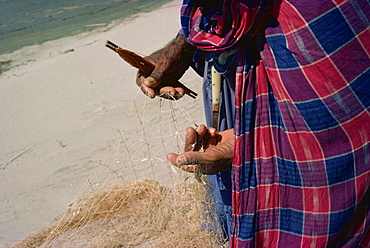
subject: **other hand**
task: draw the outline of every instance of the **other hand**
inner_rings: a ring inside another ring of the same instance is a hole
[[[176,99],[181,98],[185,94],[185,90],[180,87],[173,87],[170,83],[162,81],[165,74],[177,80],[182,77],[182,76],[189,67],[192,60],[192,54],[186,50],[192,48],[190,44],[187,43],[183,35],[178,35],[175,40],[170,43],[165,47],[144,58],[156,66],[151,75],[146,75],[139,71],[136,82],[143,92],[145,94],[151,98],[153,98],[157,95],[161,96],[167,94]]]
[[[185,144],[185,152],[179,155],[172,153],[168,154],[167,157],[172,164],[188,172],[195,172],[195,167],[200,165],[202,173],[211,175],[225,170],[231,167],[234,148],[234,137],[233,128],[222,132],[218,132],[213,128],[201,125],[196,129],[190,127],[187,128],[187,132]],[[202,142],[204,152],[198,151]]]

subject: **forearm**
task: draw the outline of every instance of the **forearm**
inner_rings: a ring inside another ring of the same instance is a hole
[[[196,48],[186,42],[185,37],[181,34],[179,34],[163,48],[153,53],[149,57],[155,62],[160,64],[159,66],[170,69],[170,70],[174,71],[181,68],[189,67],[192,60],[193,54]]]
[[[176,37],[170,44],[177,46],[181,49],[184,54],[188,54],[193,55],[194,51],[195,51],[196,47],[188,43],[185,38],[183,34],[178,34]]]

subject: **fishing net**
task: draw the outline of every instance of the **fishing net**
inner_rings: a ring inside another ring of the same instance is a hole
[[[122,114],[122,121],[107,146],[84,185],[74,200],[68,207],[65,213],[55,219],[51,225],[17,243],[12,247],[218,247],[227,246],[224,240],[220,239],[219,233],[221,229],[217,226],[217,220],[211,218],[213,210],[212,194],[206,192],[208,187],[196,181],[193,174],[186,173],[172,166],[166,159],[166,154],[170,152],[182,153],[184,145],[184,131],[187,126],[197,126],[187,111],[180,104],[190,108],[194,107],[185,100],[171,101],[157,98],[153,100],[146,97],[140,92]]]

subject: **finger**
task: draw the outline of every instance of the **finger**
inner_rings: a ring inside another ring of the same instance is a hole
[[[155,89],[160,83],[162,79],[163,75],[164,74],[159,72],[161,71],[157,69],[156,66],[152,72],[151,75],[147,75],[140,71],[139,70],[139,75],[144,76],[144,78],[140,77],[140,85],[142,88],[142,89],[149,97],[154,98],[156,94],[156,90]],[[144,59],[155,65],[156,64],[150,57],[144,57]]]
[[[176,161],[175,161],[178,167],[180,167],[186,165],[194,165],[199,164],[200,159],[198,159],[202,156],[200,155],[205,153],[203,153],[190,151],[181,154],[177,156]]]
[[[184,89],[180,87],[175,87],[176,95],[177,96],[180,98],[185,95],[186,92],[185,89]]]
[[[189,151],[193,151],[195,148],[196,143],[197,139],[197,134],[194,128],[190,127],[188,127],[186,131],[185,144],[184,150],[185,152]]]
[[[185,94],[185,90],[183,88],[177,87],[175,88],[170,86],[161,87],[159,91],[160,95],[164,95],[168,94],[169,95],[175,99],[179,99]]]
[[[218,142],[217,136],[218,136],[216,129],[215,129],[211,127],[206,127],[205,125],[201,125],[197,127],[196,131],[198,135],[197,139],[197,143],[200,145],[194,150],[198,151],[202,148],[205,149],[209,147],[211,145],[216,145]]]
[[[166,67],[163,67],[163,62],[159,62],[161,63],[157,63],[154,69],[151,73],[151,74],[148,78],[154,79],[153,80],[152,84],[153,83],[157,84],[154,86],[159,86],[157,85],[161,82],[164,75],[164,70],[165,72]]]
[[[148,95],[147,96],[151,98],[155,98],[156,94],[156,93],[155,89],[148,87],[147,86],[143,84],[143,85],[140,86],[140,88],[144,94]]]
[[[140,88],[142,92],[151,98],[154,98],[156,94],[155,93],[155,89],[149,87],[144,84],[144,81],[146,77],[143,73],[139,71],[137,75],[136,82],[136,83]]]
[[[167,157],[170,162],[177,167],[187,172],[195,173],[196,166],[200,166],[202,174],[208,175],[212,175],[225,170],[231,167],[231,160],[223,160],[219,159],[213,160],[209,160],[210,155],[204,153],[196,152],[187,152],[179,155],[172,153],[168,154]]]
[[[215,128],[211,127],[207,127],[207,132],[206,136],[207,138],[211,137],[215,137],[217,134],[217,130]]]
[[[173,100],[177,100],[176,93],[176,92],[175,88],[168,86],[167,87],[163,87],[157,88],[159,92],[159,96],[164,98],[167,99]]]
[[[150,76],[144,79],[143,84],[147,86],[148,87],[152,88],[156,88],[159,85],[160,81],[156,78],[151,75]]]
[[[202,174],[210,175],[215,174],[221,171],[223,171],[225,166],[217,164],[217,166],[215,166],[214,161],[208,161],[208,156],[204,154],[206,153],[197,152],[187,152],[179,155],[175,154],[168,154],[168,158],[171,162],[173,164],[177,167],[187,172],[191,172],[194,173],[196,168],[196,166],[201,166],[200,167]]]
[[[196,130],[197,131],[199,136],[201,137],[199,138],[209,138],[217,136],[217,130],[215,128],[211,127],[206,127],[206,126],[202,124],[203,125],[198,126]]]
[[[189,164],[179,164],[178,161],[179,163],[178,157],[179,159],[179,155],[172,153],[171,153],[167,155],[168,160],[175,166],[187,172],[194,173],[195,169],[195,165]]]
[[[203,125],[199,125],[196,130],[197,134],[197,141],[198,143],[202,143],[203,140],[205,135],[206,135],[207,131],[207,127],[206,126],[202,124]]]

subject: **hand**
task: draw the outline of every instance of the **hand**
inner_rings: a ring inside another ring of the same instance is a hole
[[[153,98],[157,95],[163,95],[168,94],[175,99],[179,99],[185,94],[185,90],[180,87],[174,87],[170,85],[170,83],[162,81],[164,75],[168,75],[177,80],[182,77],[182,76],[189,67],[192,59],[192,54],[185,50],[191,49],[191,45],[187,43],[183,35],[178,35],[175,40],[170,43],[165,47],[144,58],[156,66],[151,75],[145,75],[139,71],[136,81],[137,84],[145,94],[151,98]]]
[[[200,166],[203,174],[212,175],[225,170],[231,167],[233,157],[234,145],[234,137],[233,128],[222,132],[218,132],[213,128],[202,125],[195,129],[191,127],[187,128],[187,132],[185,144],[185,153],[179,155],[172,153],[167,155],[168,160],[174,165],[185,171],[195,173],[195,166]],[[204,152],[197,151],[201,142],[203,146]]]

